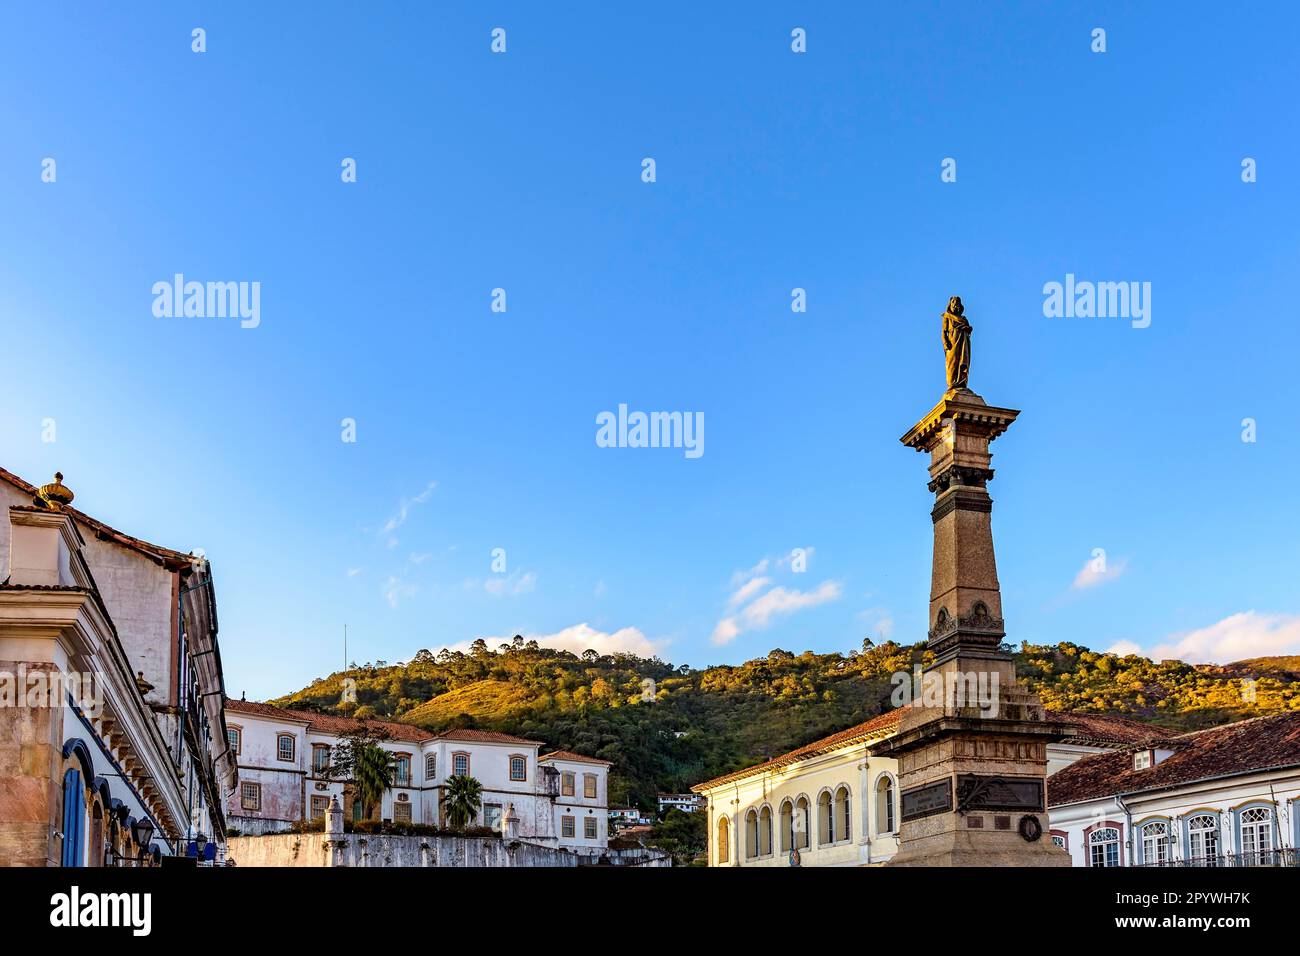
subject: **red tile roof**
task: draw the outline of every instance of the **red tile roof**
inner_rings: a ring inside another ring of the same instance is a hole
[[[182,570],[190,568],[193,558],[189,555],[127,535],[71,506],[66,506],[63,510],[93,531],[96,538],[113,541],[147,556],[171,570]],[[38,488],[0,466],[0,479],[12,485],[26,495],[35,496]]]
[[[762,763],[697,784],[690,789],[696,793],[701,793],[708,789],[792,764],[848,744],[875,737],[887,736],[895,732],[903,712],[903,708],[896,708],[871,719]]]
[[[599,764],[607,766],[612,766],[612,762],[591,757],[565,750],[557,750],[539,757],[539,762],[554,759]]]
[[[895,708],[871,719],[762,763],[706,781],[691,788],[696,793],[792,764],[843,746],[871,738],[889,736],[896,731],[903,713],[903,708]],[[1080,714],[1052,711],[1052,717],[1073,726],[1077,735],[1070,737],[1070,742],[1095,746],[1117,746],[1165,735],[1159,729],[1130,719],[1092,714]]]
[[[303,710],[284,708],[260,702],[227,700],[226,709],[233,713],[243,713],[275,719],[306,723],[309,731],[339,735],[345,734],[364,726],[385,731],[391,739],[416,743],[439,739],[472,742],[499,743],[542,746],[542,742],[530,740],[498,732],[474,729],[453,729],[435,733],[411,724],[382,720],[364,720]]]
[[[1050,711],[1052,719],[1070,725],[1076,732],[1065,742],[1093,746],[1115,746],[1168,738],[1170,732],[1153,725],[1130,719],[1116,716],[1060,711]]]
[[[1049,806],[1057,806],[1109,796],[1161,789],[1208,779],[1284,767],[1300,766],[1300,712],[1254,718],[1169,738],[1159,743],[1174,752],[1154,766],[1141,770],[1133,770],[1132,746],[1122,751],[1092,755],[1079,760],[1050,777],[1047,784]]]

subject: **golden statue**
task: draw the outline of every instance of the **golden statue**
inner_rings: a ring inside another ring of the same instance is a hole
[[[967,388],[971,357],[971,326],[964,316],[964,309],[960,297],[954,296],[949,299],[948,307],[942,317],[942,338],[945,356],[947,382],[949,391]]]

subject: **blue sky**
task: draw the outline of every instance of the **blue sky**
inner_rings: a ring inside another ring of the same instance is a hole
[[[673,663],[737,662],[779,648],[848,651],[869,634],[911,641],[925,635],[931,540],[925,460],[897,442],[944,388],[938,318],[950,294],[962,295],[975,332],[972,387],[991,402],[1023,409],[1019,423],[995,444],[994,522],[1009,637],[1213,659],[1300,651],[1300,502],[1285,489],[1297,469],[1295,280],[1299,249],[1294,9],[1108,5],[834,4],[660,4],[617,11],[604,4],[274,5],[196,3],[74,12],[10,7],[0,23],[0,304],[9,343],[0,354],[0,464],[36,482],[62,468],[82,508],[126,531],[182,550],[204,547],[215,569],[228,689],[255,698],[286,692],[339,667],[346,621],[354,660],[405,660],[417,650],[521,633],[604,648],[654,649]],[[596,414],[628,408],[704,413],[706,452],[596,447]],[[261,321],[154,316],[152,286],[180,272],[190,280],[261,282]],[[1082,280],[1150,282],[1152,320],[1044,317],[1043,286],[1070,273]],[[1085,572],[1095,548],[1106,550],[1106,575]],[[743,623],[729,642],[714,640],[727,616]],[[357,160],[357,183],[340,182],[343,158]],[[793,288],[807,289],[807,312],[790,311]],[[191,52],[192,28],[207,30],[207,52]],[[506,289],[507,312],[491,312],[491,289]],[[793,28],[807,30],[807,53],[791,52]],[[489,50],[494,27],[506,29],[506,53]],[[957,160],[957,182],[940,181],[944,158]],[[810,554],[802,574],[788,566],[793,548]],[[1245,157],[1257,161],[1258,182],[1241,181]],[[1090,51],[1095,27],[1106,29],[1106,53]],[[342,419],[356,420],[356,442],[341,441]],[[41,182],[45,157],[56,160],[56,182]]]

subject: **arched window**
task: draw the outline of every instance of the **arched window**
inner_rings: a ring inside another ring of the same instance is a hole
[[[876,785],[876,822],[877,832],[881,834],[894,833],[896,826],[894,785],[892,777],[886,774],[879,778]]]
[[[1104,827],[1093,830],[1089,835],[1089,865],[1093,867],[1114,867],[1120,865],[1119,850],[1119,830],[1111,827]]]
[[[727,817],[721,817],[717,823],[717,838],[716,842],[717,850],[717,864],[725,864],[730,862],[730,849],[729,844],[730,840],[729,823]]]
[[[780,846],[781,853],[787,853],[795,847],[794,819],[793,806],[788,798],[781,803],[779,818]]]
[[[427,779],[431,780],[436,777],[436,754],[431,753],[426,755],[425,768],[425,775]]]
[[[61,865],[65,867],[81,867],[83,863],[85,800],[80,771],[74,768],[65,772],[63,784],[63,810],[62,823],[63,839],[61,859]]]
[[[810,805],[807,796],[800,796],[795,802],[793,823],[794,827],[794,844],[797,849],[803,850],[809,848],[811,828]]]
[[[296,752],[296,745],[295,736],[288,734],[281,734],[277,736],[277,758],[282,761],[294,761]]]
[[[1166,821],[1146,823],[1141,829],[1142,862],[1147,865],[1160,865],[1168,862],[1169,846],[1169,828]]]
[[[747,859],[754,859],[758,856],[759,838],[759,826],[758,815],[755,810],[751,809],[746,813],[745,854]]]
[[[1189,848],[1192,859],[1200,865],[1217,866],[1219,853],[1218,822],[1213,814],[1200,814],[1189,819],[1188,824]]]
[[[761,856],[768,856],[772,854],[773,850],[772,840],[773,836],[773,825],[772,812],[770,806],[764,806],[760,812],[759,817],[760,824],[758,849]]]
[[[834,801],[835,835],[837,841],[849,840],[851,836],[851,817],[850,794],[848,786],[841,786],[836,792]]]
[[[1241,848],[1247,866],[1265,865],[1270,862],[1269,857],[1273,848],[1272,831],[1272,810],[1266,807],[1252,807],[1242,812],[1240,817],[1241,831]]]
[[[527,762],[526,757],[519,755],[511,755],[509,763],[509,775],[511,781],[526,781]]]
[[[818,797],[818,811],[819,845],[827,845],[834,842],[834,827],[832,801],[832,797],[829,791],[823,791]]]
[[[105,837],[104,816],[101,803],[96,798],[92,806],[89,848],[87,865],[91,867],[103,867],[105,858]]]

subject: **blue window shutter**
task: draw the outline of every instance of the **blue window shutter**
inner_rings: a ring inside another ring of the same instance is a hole
[[[80,771],[70,768],[65,774],[64,780],[63,841],[61,865],[65,867],[77,867],[82,865],[82,857],[84,802]]]

